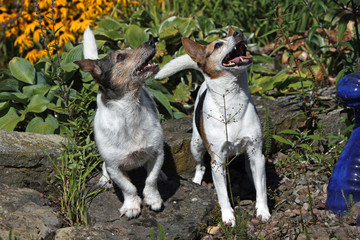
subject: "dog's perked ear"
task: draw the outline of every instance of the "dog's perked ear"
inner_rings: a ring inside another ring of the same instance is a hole
[[[226,38],[227,37],[229,37],[233,35],[235,31],[230,25],[228,31]]]
[[[86,72],[90,72],[90,73],[94,78],[95,79],[99,79],[102,73],[102,71],[100,67],[98,65],[96,60],[84,59],[86,60],[75,61],[74,63],[78,65],[82,71]]]
[[[205,46],[195,42],[188,38],[183,37],[182,39],[182,43],[184,48],[189,56],[196,62],[200,63],[204,60],[205,52]]]

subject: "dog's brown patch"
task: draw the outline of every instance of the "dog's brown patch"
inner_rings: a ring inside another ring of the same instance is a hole
[[[211,147],[206,136],[204,125],[203,116],[203,112],[201,109],[200,116],[200,135],[203,141],[204,145],[212,160],[211,162],[213,162],[214,157],[213,150],[212,152]]]
[[[151,149],[147,148],[148,149],[141,148],[141,149],[134,151],[128,154],[125,159],[123,159],[119,168],[127,171],[138,167],[143,166],[148,159],[153,157],[157,154],[154,153],[156,152]]]

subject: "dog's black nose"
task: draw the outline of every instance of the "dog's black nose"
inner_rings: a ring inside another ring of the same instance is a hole
[[[150,40],[146,42],[145,45],[152,47],[156,48],[155,47],[155,42],[152,40]]]
[[[233,33],[233,37],[243,37],[243,33],[239,30],[238,30]]]

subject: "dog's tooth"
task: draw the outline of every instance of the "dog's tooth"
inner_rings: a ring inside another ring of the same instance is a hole
[[[244,60],[241,56],[240,59],[241,63],[245,62],[244,61]]]

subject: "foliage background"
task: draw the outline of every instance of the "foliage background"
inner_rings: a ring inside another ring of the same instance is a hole
[[[0,37],[0,65],[3,70],[0,75],[0,129],[29,131],[47,133],[65,133],[70,114],[77,115],[70,108],[78,101],[77,97],[85,91],[95,94],[97,90],[88,74],[81,73],[73,62],[82,58],[81,53],[81,34],[88,25],[94,28],[100,52],[104,55],[113,50],[129,46],[133,48],[149,38],[156,39],[158,51],[155,60],[161,66],[176,56],[184,54],[180,41],[181,37],[190,37],[205,44],[226,34],[226,26],[232,25],[235,29],[241,29],[249,37],[249,50],[254,56],[255,63],[250,73],[249,83],[252,93],[272,97],[284,94],[298,93],[302,89],[310,90],[322,86],[334,85],[340,77],[355,70],[359,46],[356,37],[356,19],[359,7],[349,1],[270,1],[199,1],[133,1],[81,0],[71,1],[31,0],[17,1],[1,0],[0,17],[1,30]],[[162,119],[183,117],[192,111],[194,93],[203,78],[195,72],[185,72],[161,82],[150,80],[148,86],[158,102]]]

